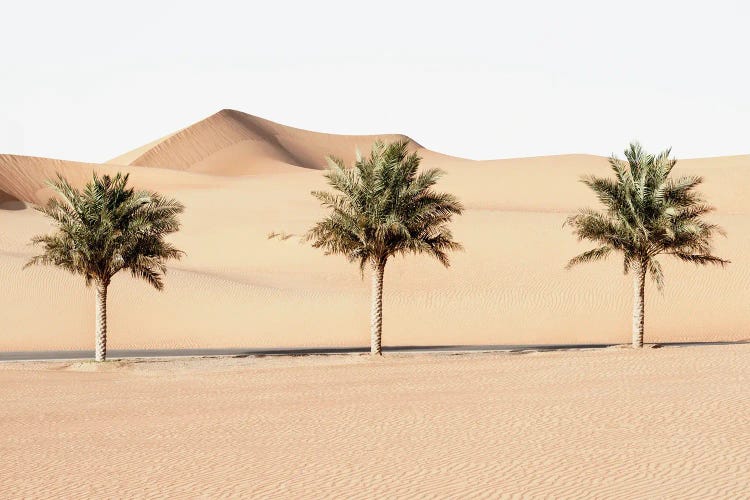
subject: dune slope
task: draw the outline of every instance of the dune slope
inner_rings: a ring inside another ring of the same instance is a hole
[[[139,148],[137,157],[131,159],[132,154],[123,155],[120,159],[129,159],[128,164],[207,172],[228,175],[259,173],[267,171],[269,164],[284,164],[313,169],[325,168],[325,156],[331,155],[352,161],[357,146],[366,151],[377,138],[386,141],[411,139],[400,135],[356,136],[341,136],[312,132],[285,126],[237,111],[225,109],[151,145],[148,149]]]

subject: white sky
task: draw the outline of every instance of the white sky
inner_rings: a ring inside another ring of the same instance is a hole
[[[740,1],[473,1],[447,2],[367,1],[199,1],[3,1],[0,45],[0,152],[101,162],[226,108],[232,108],[297,127],[333,133],[406,133],[425,146],[449,154],[479,159],[567,153],[607,154],[620,151],[635,137],[654,150],[672,145],[678,158],[750,153],[750,1]]]

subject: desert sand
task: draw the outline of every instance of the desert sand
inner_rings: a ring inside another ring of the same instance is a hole
[[[284,241],[266,238],[273,231],[301,235],[322,213],[309,191],[324,187],[325,155],[332,154],[351,162],[357,148],[366,152],[375,139],[392,140],[406,136],[339,136],[294,129],[228,109],[101,165],[0,154],[0,351],[93,348],[93,291],[85,288],[82,279],[51,268],[20,269],[35,250],[27,244],[31,236],[50,230],[47,222],[30,207],[51,195],[44,181],[59,172],[81,185],[93,172],[129,172],[136,186],[160,191],[186,204],[183,230],[172,239],[188,256],[170,266],[163,294],[123,273],[115,278],[109,293],[109,348],[145,348],[363,346],[368,344],[369,284],[361,280],[356,266],[297,243],[296,236]],[[484,161],[455,158],[431,151],[412,140],[410,145],[424,157],[423,166],[446,170],[439,188],[455,193],[468,209],[454,224],[455,234],[467,250],[453,256],[453,266],[447,270],[424,256],[392,260],[385,272],[384,345],[586,343],[625,343],[630,337],[631,282],[617,259],[564,271],[566,260],[589,246],[576,242],[562,221],[579,207],[596,205],[594,198],[577,179],[584,174],[608,174],[606,157],[575,155]],[[666,289],[662,295],[651,285],[646,292],[646,341],[740,340],[750,337],[750,199],[747,195],[750,155],[679,161],[677,173],[705,176],[704,194],[718,209],[711,219],[726,227],[728,238],[717,241],[716,254],[733,261],[727,269],[699,268],[665,259]],[[646,145],[653,149],[668,145]]]
[[[126,361],[105,363],[0,363],[0,445],[3,467],[0,483],[3,498],[70,497],[117,498],[121,497],[434,498],[520,498],[746,498],[750,490],[750,390],[750,344],[642,350],[618,349],[517,354],[391,355],[376,361],[366,355]]]

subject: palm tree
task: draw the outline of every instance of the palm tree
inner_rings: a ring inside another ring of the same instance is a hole
[[[96,361],[106,360],[107,306],[107,288],[115,274],[124,269],[129,269],[132,276],[144,279],[158,290],[163,289],[162,277],[166,271],[165,260],[178,259],[184,254],[163,239],[165,235],[176,232],[179,228],[178,214],[183,213],[184,207],[178,202],[154,193],[127,188],[128,176],[119,173],[113,178],[108,175],[100,177],[94,172],[93,179],[80,191],[72,187],[68,181],[58,174],[56,181],[50,183],[61,199],[51,198],[45,206],[35,208],[51,219],[58,230],[51,234],[33,237],[32,243],[43,245],[43,252],[29,260],[25,267],[36,264],[53,265],[84,276],[87,287],[94,284],[96,299]]]
[[[637,349],[643,347],[644,325],[644,299],[646,275],[649,274],[659,290],[663,288],[663,272],[657,257],[661,255],[671,255],[683,261],[699,265],[717,264],[723,266],[730,262],[711,254],[711,242],[715,233],[726,234],[719,226],[706,222],[703,217],[713,210],[694,189],[704,180],[698,176],[669,177],[677,161],[671,157],[669,149],[655,156],[646,153],[638,143],[632,143],[625,151],[626,163],[613,156],[608,160],[616,178],[583,177],[582,182],[590,188],[604,206],[604,212],[584,209],[566,220],[580,241],[585,239],[598,243],[598,247],[583,253],[570,260],[567,267],[606,258],[613,251],[621,253],[624,261],[624,272],[634,271],[634,288],[632,346]]]
[[[325,174],[329,184],[337,193],[317,191],[311,192],[330,213],[306,233],[304,240],[312,242],[313,247],[323,249],[326,254],[343,254],[351,262],[358,261],[362,275],[369,264],[372,271],[371,349],[371,355],[381,355],[383,278],[387,261],[391,256],[424,253],[433,257],[445,266],[449,266],[448,251],[462,249],[461,245],[454,241],[448,225],[454,214],[462,214],[463,206],[453,195],[435,192],[432,188],[442,174],[438,169],[429,169],[418,173],[421,158],[415,153],[409,153],[407,140],[388,144],[376,141],[368,158],[362,158],[357,152],[357,159],[352,168],[346,168],[340,159],[328,157],[329,170]]]

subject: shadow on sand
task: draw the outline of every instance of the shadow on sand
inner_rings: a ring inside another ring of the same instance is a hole
[[[265,349],[241,348],[213,349],[155,349],[133,350],[109,350],[108,358],[148,358],[225,356],[241,357],[326,355],[361,353],[369,353],[369,347],[350,347],[288,348]],[[538,345],[529,344],[525,345],[440,345],[418,346],[392,346],[383,348],[384,353],[452,353],[475,352],[507,352],[514,353],[594,349],[617,347],[627,348],[629,344],[544,344]],[[88,350],[63,351],[28,351],[0,352],[0,361],[65,360],[84,359],[93,358],[93,351]],[[646,345],[647,348],[736,345],[750,344],[750,339],[734,341],[686,342],[670,342]]]

